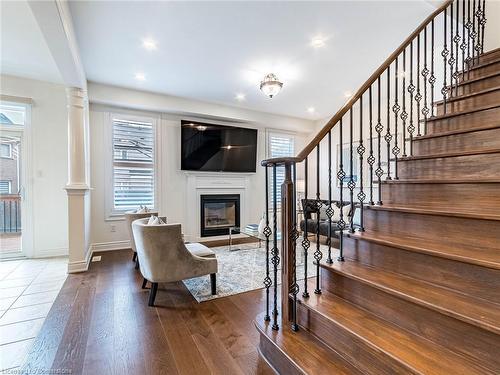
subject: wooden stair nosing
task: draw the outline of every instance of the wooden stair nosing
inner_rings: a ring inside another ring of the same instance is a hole
[[[496,91],[500,90],[500,86],[496,86],[494,87],[493,87],[470,93],[458,95],[459,96],[454,96],[446,100],[447,105],[448,104],[456,101],[463,100],[490,93]],[[434,105],[440,105],[444,104],[444,100],[439,100],[434,102]]]
[[[468,84],[475,83],[480,81],[489,79],[496,76],[500,74],[500,72],[494,72],[492,73],[488,73],[488,74],[477,77],[473,77],[465,80],[463,81],[458,82],[458,86],[463,86]],[[450,85],[449,87],[448,85],[448,89],[451,89]]]
[[[375,351],[380,352],[401,364],[413,373],[420,374],[428,373],[423,369],[417,368],[417,362],[428,363],[427,358],[434,357],[433,353],[438,353],[442,356],[450,357],[454,359],[448,362],[467,364],[474,367],[476,371],[481,370],[486,374],[492,374],[489,369],[471,362],[461,355],[450,351],[446,348],[429,340],[387,321],[375,314],[369,311],[327,291],[323,291],[321,295],[312,294],[307,298],[298,298],[298,305],[318,314],[333,325],[345,330],[354,337],[360,340],[368,347]],[[329,314],[329,306],[325,305],[326,300],[338,307],[351,312],[345,320],[344,314]],[[405,350],[400,350],[406,357],[396,353],[402,346],[406,347],[408,342],[419,347],[419,351],[408,346]],[[356,324],[349,320],[351,316],[362,317],[363,324]],[[385,341],[379,339],[381,331],[385,335],[390,334],[394,339]],[[371,327],[369,331],[363,332],[364,322],[369,322]],[[441,361],[434,358],[436,367],[442,365]],[[398,350],[392,343],[397,342]]]
[[[421,123],[438,121],[454,117],[463,116],[461,115],[466,115],[478,112],[485,111],[493,109],[498,108],[500,107],[500,104],[490,104],[488,105],[474,108],[461,111],[453,112],[441,115],[437,115],[433,117],[429,117],[428,119],[421,119],[420,121]]]
[[[423,160],[428,159],[447,158],[452,157],[456,157],[478,155],[500,153],[500,148],[494,148],[492,149],[474,150],[462,151],[448,152],[444,153],[432,154],[414,156],[410,156],[402,157],[398,158],[398,162],[403,161]],[[396,159],[391,159],[392,162]]]
[[[484,62],[481,62],[472,66],[469,70],[474,70],[488,66],[493,64],[500,63],[500,57],[499,57],[496,59]],[[459,73],[462,73],[462,71],[459,71]]]
[[[496,334],[500,334],[500,305],[475,298],[447,288],[435,285],[429,282],[420,280],[407,276],[379,269],[346,259],[344,262],[331,264],[321,263],[322,268],[339,274],[398,297],[410,302],[417,304],[472,325],[476,326]],[[425,289],[425,295],[418,295],[418,288]],[[383,283],[380,279],[380,275],[392,281]],[[455,306],[449,307],[449,301],[455,302]],[[444,299],[449,299],[447,304],[442,303]],[[475,311],[475,316],[471,316],[471,311]],[[406,285],[406,290],[400,289]],[[394,286],[399,284],[399,288]]]
[[[482,127],[469,128],[457,129],[444,132],[435,133],[424,135],[414,137],[412,141],[418,141],[435,138],[450,136],[470,133],[491,130],[500,128],[500,122],[499,124],[480,126]],[[406,140],[410,140],[409,138]]]
[[[444,216],[483,220],[500,221],[500,214],[495,214],[480,212],[476,212],[456,210],[452,207],[435,207],[431,208],[422,206],[418,207],[414,206],[392,205],[368,205],[364,206],[365,209],[382,211],[401,212],[406,213],[427,215],[440,216]]]
[[[325,370],[334,371],[329,373],[349,375],[362,375],[357,368],[350,363],[332,348],[312,333],[306,330],[301,330],[298,332],[291,332],[286,324],[281,325],[279,331],[275,331],[265,326],[271,323],[264,323],[264,313],[257,316],[254,322],[255,326],[261,335],[265,335],[270,343],[285,356],[292,366],[299,372],[305,374],[310,374],[307,361],[302,361],[302,355],[313,355],[310,353],[315,353],[314,359],[322,361],[321,365],[324,365]],[[291,340],[296,343],[302,350],[289,353],[286,351],[291,347],[281,346],[277,339],[277,335],[283,335],[282,340]],[[261,353],[265,360],[269,361],[262,352]],[[266,330],[269,330],[273,337],[268,334]],[[271,367],[274,367],[273,363],[270,363]]]
[[[437,243],[435,248],[427,246],[422,246],[422,242],[416,238],[409,244],[407,238],[399,240],[401,236],[391,235],[387,235],[382,238],[376,236],[376,232],[365,231],[365,232],[346,233],[345,236],[358,240],[366,241],[385,246],[398,248],[409,251],[416,252],[450,260],[476,265],[488,268],[500,270],[500,255],[498,262],[485,259],[480,259],[477,254],[481,251],[485,251],[490,249],[476,248],[467,245],[466,249],[471,249],[471,254],[468,256],[462,255],[455,253],[443,251],[442,245],[440,249]],[[458,245],[451,244],[451,249],[457,249]],[[426,238],[427,243],[430,241]]]

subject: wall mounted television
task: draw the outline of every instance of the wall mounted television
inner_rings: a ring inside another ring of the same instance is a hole
[[[181,120],[181,169],[189,171],[245,172],[256,172],[257,134],[257,130],[253,129],[219,125],[190,121]]]

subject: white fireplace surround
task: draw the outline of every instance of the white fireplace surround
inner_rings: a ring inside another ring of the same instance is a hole
[[[229,238],[226,236],[201,237],[200,228],[201,214],[200,209],[201,195],[210,194],[240,194],[240,226],[243,227],[249,223],[249,179],[253,174],[214,172],[185,172],[187,176],[186,213],[186,228],[183,230],[186,241],[194,241],[224,239]]]

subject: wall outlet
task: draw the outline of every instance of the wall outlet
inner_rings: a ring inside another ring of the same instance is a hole
[[[116,232],[116,225],[112,224],[111,226],[110,224],[110,232]]]

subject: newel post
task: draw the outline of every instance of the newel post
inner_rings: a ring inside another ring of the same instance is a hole
[[[281,250],[282,269],[281,276],[281,293],[282,299],[281,303],[283,323],[293,320],[293,315],[292,301],[290,297],[291,285],[293,284],[294,266],[293,261],[295,254],[293,254],[295,250],[294,245],[293,231],[294,227],[294,188],[292,178],[292,163],[285,163],[285,178],[281,188]]]

